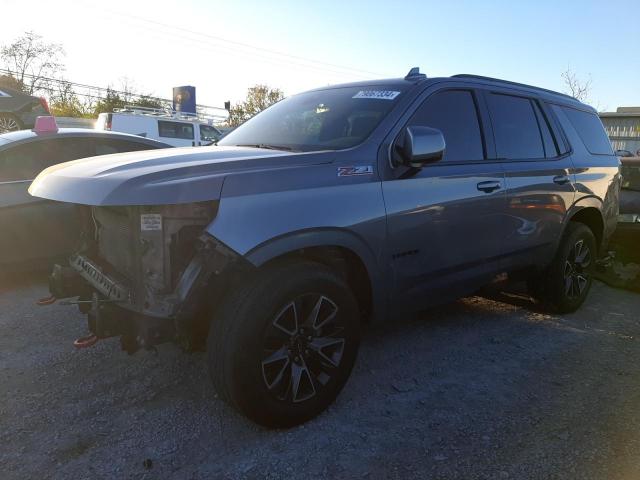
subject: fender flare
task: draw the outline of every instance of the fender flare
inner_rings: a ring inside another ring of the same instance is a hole
[[[602,221],[603,229],[602,235],[604,239],[606,226],[602,212],[603,202],[597,197],[593,195],[582,197],[572,204],[570,208],[568,209],[564,219],[561,234],[556,244],[556,250],[560,242],[563,237],[571,219],[579,212],[585,209],[590,208],[597,210]],[[598,245],[598,249],[602,246]]]
[[[388,301],[386,294],[390,289],[385,289],[384,277],[391,278],[391,272],[382,272],[375,254],[367,243],[355,234],[340,228],[324,228],[318,229],[314,228],[291,232],[269,240],[253,248],[244,255],[245,259],[257,268],[271,260],[292,252],[306,248],[319,247],[339,247],[347,250],[359,258],[366,270],[369,278],[372,296],[372,319],[376,321],[384,317]]]

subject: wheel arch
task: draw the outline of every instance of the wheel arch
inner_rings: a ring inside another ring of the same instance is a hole
[[[584,224],[591,230],[595,237],[598,250],[599,253],[603,246],[605,224],[602,212],[602,203],[596,197],[590,197],[581,200],[573,206],[568,213],[564,228],[565,231],[570,222],[576,222]]]
[[[329,266],[343,275],[356,297],[365,319],[377,320],[383,317],[386,308],[387,300],[384,294],[385,290],[382,280],[384,276],[380,271],[376,257],[366,243],[354,234],[340,229],[323,229],[294,232],[268,241],[254,248],[245,255],[245,259],[258,268],[262,267],[277,261],[297,258],[311,260]]]

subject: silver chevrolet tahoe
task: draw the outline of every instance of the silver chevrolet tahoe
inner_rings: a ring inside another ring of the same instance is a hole
[[[615,227],[620,186],[619,164],[594,109],[566,95],[517,83],[470,75],[429,79],[414,68],[405,78],[331,86],[292,96],[266,109],[211,147],[147,151],[90,158],[50,167],[31,184],[31,195],[74,204],[81,227],[77,249],[66,265],[57,265],[50,279],[50,291],[57,298],[71,298],[87,316],[92,340],[119,335],[123,349],[132,352],[172,340],[186,350],[207,349],[211,377],[219,395],[257,423],[274,427],[292,426],[316,416],[332,403],[347,381],[355,361],[363,325],[467,295],[504,273],[527,279],[534,297],[557,312],[576,311],[590,291],[592,269]]]

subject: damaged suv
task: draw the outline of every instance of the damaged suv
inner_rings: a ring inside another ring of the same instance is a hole
[[[528,279],[534,295],[555,311],[570,312],[580,307],[590,289],[592,267],[615,227],[620,185],[619,164],[594,110],[571,97],[522,84],[469,75],[429,79],[414,69],[404,78],[327,87],[292,96],[266,109],[211,147],[130,153],[80,160],[49,168],[29,188],[33,196],[75,204],[83,229],[68,265],[57,265],[49,281],[52,296],[71,299],[86,314],[93,339],[120,336],[123,348],[130,352],[172,340],[187,350],[206,348],[212,380],[220,396],[256,422],[269,426],[288,426],[304,422],[327,408],[345,384],[356,358],[362,324],[468,295],[503,273]]]

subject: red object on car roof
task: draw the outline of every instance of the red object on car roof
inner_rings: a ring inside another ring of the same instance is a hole
[[[52,116],[38,116],[36,119],[33,131],[37,133],[43,133],[58,132],[58,127],[55,118]]]

